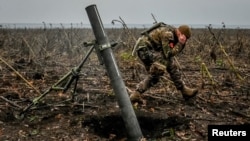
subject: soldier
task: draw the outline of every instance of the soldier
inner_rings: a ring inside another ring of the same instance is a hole
[[[184,49],[186,42],[191,36],[191,28],[187,25],[182,25],[177,28],[163,23],[162,22],[156,24],[152,27],[142,33],[142,36],[138,39],[134,49],[136,52],[139,58],[144,65],[149,75],[142,81],[138,84],[136,90],[129,96],[132,102],[138,101],[142,101],[141,96],[146,90],[155,85],[159,81],[160,77],[164,75],[165,69],[169,73],[172,80],[177,89],[180,90],[184,99],[187,100],[193,97],[198,93],[198,89],[194,89],[187,87],[181,77],[181,74],[173,59],[175,55],[179,54]]]

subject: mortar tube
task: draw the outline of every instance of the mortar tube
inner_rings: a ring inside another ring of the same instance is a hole
[[[100,53],[103,59],[103,62],[106,68],[109,77],[111,81],[111,84],[115,94],[118,101],[118,104],[120,108],[122,117],[126,128],[128,139],[130,141],[139,141],[143,136],[138,122],[132,105],[128,94],[124,83],[120,72],[116,63],[116,61],[111,48],[109,40],[105,32],[104,33],[104,28],[96,6],[94,3],[93,5],[91,5],[86,7],[86,11],[94,33],[97,43],[100,47],[99,48]]]

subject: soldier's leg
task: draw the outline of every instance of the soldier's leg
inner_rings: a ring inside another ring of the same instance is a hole
[[[192,89],[187,87],[182,79],[181,73],[177,66],[174,62],[175,61],[170,61],[168,64],[167,69],[168,73],[169,73],[171,78],[174,83],[175,87],[176,85],[177,90],[180,90],[182,93],[183,98],[186,100],[188,100],[190,98],[194,97],[198,92],[198,90],[196,89]]]
[[[131,101],[141,101],[141,99],[140,95],[142,94],[151,87],[158,83],[160,78],[164,73],[166,69],[166,67],[156,62],[154,62],[150,67],[148,74],[145,79],[138,84],[136,89],[130,96]]]
[[[140,42],[140,45],[139,45],[137,50],[136,50],[138,57],[143,64],[147,72],[149,72],[151,64],[152,64],[152,59],[150,55],[149,57],[149,51],[147,47],[144,43],[145,42]],[[134,92],[130,94],[130,98],[132,102],[142,102],[141,95],[141,93],[145,92],[149,86],[149,82],[151,81],[151,78],[149,74],[145,79],[138,84],[135,91]]]
[[[141,92],[139,93],[144,93],[145,91],[159,82],[159,77],[163,75],[166,69],[166,67],[165,66],[158,62],[154,62],[150,67],[149,71],[149,75],[141,82],[139,83],[137,87],[137,91]]]
[[[146,76],[146,78],[137,85],[136,90],[137,91],[142,94],[143,93],[151,87],[155,85],[159,80],[159,76],[148,74],[150,75]]]
[[[177,90],[181,90],[184,86],[184,81],[182,79],[181,74],[178,68],[174,62],[172,61],[171,61],[168,63],[167,70],[171,78],[174,83],[175,87],[176,85]]]

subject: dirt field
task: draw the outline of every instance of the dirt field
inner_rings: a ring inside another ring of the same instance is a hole
[[[54,29],[10,29],[0,28],[0,140],[27,141],[31,140],[52,141],[87,141],[126,140],[126,132],[115,95],[112,90],[109,78],[106,73],[105,66],[99,64],[95,52],[92,53],[82,67],[74,94],[74,83],[64,92],[52,89],[55,84],[82,61],[90,47],[84,47],[84,42],[93,41],[94,37],[91,29],[66,29],[62,28]],[[250,30],[242,29],[227,29],[222,27],[221,29],[212,29],[210,33],[207,28],[201,29],[193,29],[193,36],[188,42],[184,52],[176,58],[180,65],[184,80],[189,87],[200,87],[199,96],[185,103],[180,93],[175,88],[167,73],[156,86],[145,93],[143,97],[146,101],[146,105],[135,103],[133,106],[144,137],[148,140],[162,141],[171,140],[178,141],[185,140],[200,141],[207,140],[207,126],[214,124],[219,125],[238,124],[250,124],[250,40]],[[110,40],[119,41],[118,45],[112,49],[117,63],[128,91],[134,90],[137,84],[145,77],[146,73],[143,67],[136,57],[132,57],[131,53],[134,40],[132,36],[137,37],[143,29],[130,29],[131,34],[127,34],[126,30],[120,29],[105,29]],[[19,114],[33,102],[37,103],[21,115]],[[49,92],[43,98],[37,101],[37,96]],[[64,87],[68,79],[64,80],[59,86]]]

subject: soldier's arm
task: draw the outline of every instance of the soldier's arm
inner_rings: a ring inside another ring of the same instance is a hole
[[[162,46],[164,55],[167,59],[168,58],[170,57],[169,53],[170,55],[170,48],[168,43],[161,44],[164,46]]]
[[[177,44],[176,44],[171,48],[170,49],[169,55],[172,56],[174,56],[181,52],[185,45],[184,43],[184,45],[178,42]]]
[[[181,32],[177,31],[178,37],[178,41],[175,46],[171,49],[170,55],[173,56],[174,56],[182,51],[185,46],[187,39],[185,35],[180,33]]]
[[[165,31],[161,33],[161,39],[162,39],[161,41],[163,52],[166,58],[168,58],[173,55],[176,54],[178,49],[174,50],[173,50],[175,47],[179,48],[179,45],[178,44],[171,46],[170,41],[173,41],[174,40],[174,36],[172,32],[170,31]]]
[[[182,50],[183,46],[181,43],[178,43],[174,45],[174,44],[170,42],[173,42],[174,38],[174,36],[172,32],[170,31],[164,31],[166,32],[162,32],[161,36],[162,38],[161,42],[163,50],[163,52],[166,58],[168,58],[177,54]]]
[[[175,44],[175,45],[170,42],[172,40],[167,39],[169,40],[165,39],[163,43],[162,41],[163,52],[166,58],[168,58],[176,55],[180,53],[184,47],[185,45],[184,43],[184,45],[180,43],[179,42]]]

